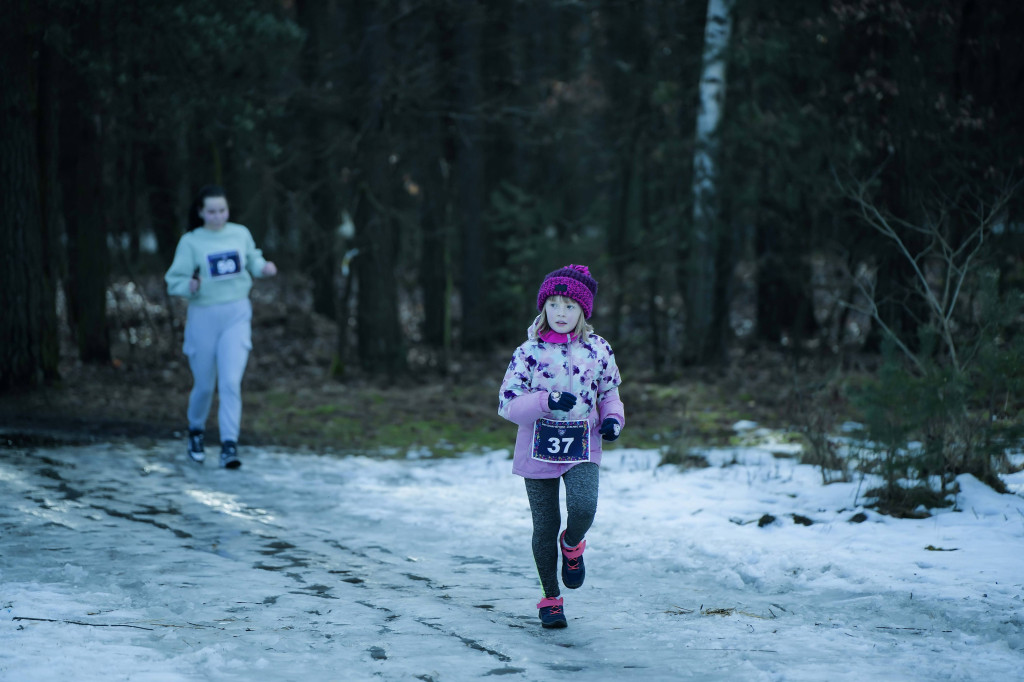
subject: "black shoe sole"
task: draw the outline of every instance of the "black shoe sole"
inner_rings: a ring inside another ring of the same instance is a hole
[[[229,469],[237,469],[241,467],[241,462],[238,460],[234,460],[228,462],[224,464],[224,468]]]
[[[567,621],[558,621],[549,624],[547,623],[542,623],[542,627],[546,629],[559,629],[567,627]]]

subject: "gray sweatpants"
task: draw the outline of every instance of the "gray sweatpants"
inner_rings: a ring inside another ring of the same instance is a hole
[[[238,440],[241,415],[241,383],[251,346],[251,323],[252,311],[250,299],[246,299],[208,306],[189,306],[186,321],[183,350],[188,358],[194,381],[189,400],[187,416],[190,429],[204,429],[212,404],[214,390],[219,388],[219,400],[218,419],[221,442]]]
[[[545,597],[557,597],[560,593],[558,574],[558,538],[561,524],[559,496],[560,490],[560,479],[527,479],[525,483],[533,520],[532,550]],[[596,511],[599,483],[599,466],[591,462],[583,462],[572,467],[561,477],[565,480],[567,521],[565,543],[571,547],[580,543],[592,524]]]

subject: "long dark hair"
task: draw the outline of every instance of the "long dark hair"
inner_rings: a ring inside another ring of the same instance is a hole
[[[188,222],[190,230],[195,229],[204,225],[203,219],[199,216],[199,212],[202,208],[206,199],[217,197],[226,199],[225,191],[220,186],[212,185],[208,185],[201,188],[190,208]]]

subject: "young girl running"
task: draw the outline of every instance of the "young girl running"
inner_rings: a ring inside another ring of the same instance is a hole
[[[544,595],[537,605],[541,622],[544,628],[567,627],[557,575],[558,555],[562,555],[561,582],[569,589],[579,588],[584,582],[584,539],[596,512],[602,440],[615,441],[624,425],[624,408],[617,391],[621,380],[612,349],[586,322],[591,316],[598,285],[585,265],[568,265],[546,275],[537,295],[537,308],[541,313],[528,330],[528,339],[516,349],[503,381],[499,397],[499,415],[519,425],[513,460],[513,473],[524,477],[533,520],[532,548]],[[567,526],[560,534],[559,478],[565,481]]]
[[[215,387],[219,386],[219,406],[218,415],[221,445],[220,464],[232,470],[241,466],[236,450],[241,416],[241,383],[251,345],[251,304],[249,297],[253,277],[269,277],[278,273],[275,264],[265,260],[246,227],[228,221],[228,206],[224,191],[220,187],[209,186],[202,189],[190,212],[190,225],[195,228],[183,236],[178,244],[172,264],[165,277],[169,293],[189,300],[183,350],[188,358],[194,382],[189,399],[187,415],[189,430],[187,454],[194,462],[204,462],[204,429],[211,406]]]

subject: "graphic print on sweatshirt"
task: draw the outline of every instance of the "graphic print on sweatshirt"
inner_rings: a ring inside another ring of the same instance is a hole
[[[240,253],[236,250],[207,254],[210,276],[215,279],[225,279],[239,276],[242,271],[242,262]]]

